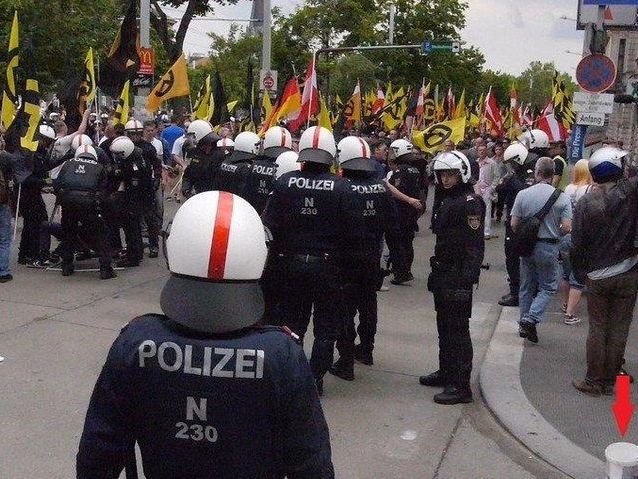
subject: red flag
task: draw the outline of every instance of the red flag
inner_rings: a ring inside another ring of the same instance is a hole
[[[319,94],[317,86],[317,82],[316,71],[314,67],[314,58],[313,58],[307,68],[302,97],[300,114],[297,118],[290,122],[290,131],[298,131],[300,127],[319,112]]]
[[[501,113],[496,100],[495,96],[490,87],[486,100],[485,108],[485,112],[484,116],[489,120],[499,136],[503,136],[503,121]]]
[[[377,83],[377,98],[373,105],[372,106],[372,114],[375,115],[385,106],[385,96],[383,91],[379,85]]]
[[[423,116],[424,112],[425,94],[425,85],[422,84],[419,91],[417,101],[415,113],[415,117],[419,117]]]
[[[554,114],[552,101],[550,102],[545,109],[540,117],[537,121],[537,127],[547,134],[551,142],[556,142],[565,140],[569,137],[567,130],[563,125],[563,124],[556,119]]]
[[[451,89],[451,87],[449,87],[446,100],[447,102],[448,114],[448,118],[453,118],[451,117],[455,114],[456,108],[456,102],[455,97]]]

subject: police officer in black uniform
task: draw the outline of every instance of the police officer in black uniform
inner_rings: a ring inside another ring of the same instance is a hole
[[[195,120],[189,126],[186,134],[187,139],[184,145],[184,149],[187,157],[190,161],[183,175],[182,192],[183,196],[188,197],[194,189],[196,193],[213,190],[214,186],[214,182],[219,168],[225,158],[225,150],[218,148],[217,143],[220,139],[219,135],[213,131],[212,125],[208,122],[204,120]]]
[[[345,380],[354,380],[354,356],[361,362],[368,365],[373,365],[372,354],[377,325],[377,291],[382,280],[380,268],[382,238],[384,233],[388,233],[396,224],[396,213],[392,198],[387,190],[383,181],[377,178],[376,170],[369,145],[359,137],[350,136],[341,140],[337,147],[342,176],[348,180],[350,192],[347,196],[345,206],[347,234],[342,240],[346,247],[343,252],[342,265],[345,285],[343,295],[343,302],[345,318],[344,331],[337,343],[337,348],[340,356],[331,369],[331,373]],[[359,312],[359,328],[355,330],[354,317]],[[358,331],[360,342],[355,348],[355,339]]]
[[[261,141],[258,135],[252,132],[242,132],[235,138],[234,145],[234,149],[231,155],[222,162],[217,171],[212,187],[216,190],[229,192],[240,196],[247,200],[247,181],[252,169],[253,162],[257,156]]]
[[[411,270],[414,257],[413,241],[417,230],[417,222],[419,215],[419,210],[401,199],[395,198],[398,217],[397,227],[393,233],[386,236],[394,277],[391,283],[397,285],[403,284],[414,279]],[[390,146],[390,154],[391,162],[397,165],[389,181],[391,185],[409,198],[420,198],[420,183],[421,173],[417,167],[413,165],[414,158],[413,145],[406,140],[400,139],[394,141]]]
[[[310,363],[320,394],[323,386],[323,377],[332,365],[335,342],[342,328],[342,321],[339,304],[341,287],[340,254],[344,246],[343,239],[348,228],[344,203],[348,190],[347,181],[330,173],[336,152],[334,137],[329,130],[316,126],[305,130],[299,142],[299,161],[303,162],[302,171],[286,173],[279,178],[262,216],[264,224],[269,230],[273,239],[271,243],[271,254],[277,255],[277,276],[283,278],[280,303],[282,322],[303,338],[310,320],[310,311],[307,305],[314,305],[314,342]]]
[[[514,234],[511,225],[511,213],[517,193],[529,186],[529,176],[528,167],[532,162],[535,166],[536,158],[528,159],[530,155],[527,149],[522,143],[514,142],[504,152],[504,162],[511,170],[496,187],[498,193],[503,199],[507,214],[505,226],[506,231],[504,243],[504,248],[510,292],[502,297],[498,303],[503,306],[517,307],[519,303],[520,271],[520,257],[516,251]]]
[[[243,196],[260,214],[263,212],[269,196],[273,189],[277,176],[277,165],[276,161],[279,155],[292,150],[292,137],[288,130],[282,127],[276,126],[268,129],[265,134],[263,142],[263,153],[255,158],[252,162],[252,167],[247,177]]]
[[[120,214],[120,223],[124,231],[126,243],[126,256],[118,261],[117,267],[138,267],[143,258],[143,246],[141,230],[142,209],[151,181],[151,167],[146,161],[140,148],[136,147],[130,138],[123,136],[115,139],[112,143],[110,149],[115,165],[115,177],[120,183],[116,197],[116,207]]]
[[[106,194],[108,182],[108,165],[100,162],[94,148],[88,145],[81,145],[76,150],[74,158],[66,161],[63,165],[54,183],[57,199],[62,208],[62,276],[68,276],[74,274],[74,241],[80,234],[80,228],[83,228],[95,244],[95,249],[99,252],[100,272],[100,278],[104,280],[114,278],[116,275],[111,265],[111,251],[109,239],[109,232],[103,214],[103,201]]]
[[[91,397],[77,456],[77,479],[118,478],[126,466],[127,473],[135,471],[135,442],[139,445],[145,476],[151,478],[213,478],[334,479],[328,430],[309,365],[301,348],[283,329],[259,325],[263,310],[263,300],[258,282],[266,256],[264,231],[258,214],[242,198],[223,192],[207,192],[189,198],[176,214],[167,243],[167,256],[171,275],[161,294],[161,305],[164,315],[149,314],[136,318],[125,327],[112,346]],[[217,231],[228,232],[219,240]]]
[[[443,392],[434,396],[434,402],[447,405],[472,402],[470,385],[473,351],[468,323],[472,312],[473,286],[478,283],[484,252],[483,226],[486,208],[482,198],[474,193],[470,184],[471,166],[465,155],[457,151],[444,152],[435,159],[434,169],[439,188],[443,189],[440,207],[434,219],[433,230],[436,236],[435,252],[430,261],[432,270],[428,282],[428,289],[433,293],[437,319],[437,327],[439,338],[439,370],[418,380],[422,385],[445,388]]]

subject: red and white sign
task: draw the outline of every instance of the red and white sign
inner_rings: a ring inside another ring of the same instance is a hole
[[[277,80],[278,72],[275,70],[261,70],[260,75],[260,91],[264,91],[273,92],[277,90]]]
[[[138,51],[139,56],[140,60],[140,67],[138,73],[141,75],[153,75],[155,70],[155,54],[153,49],[140,47]]]

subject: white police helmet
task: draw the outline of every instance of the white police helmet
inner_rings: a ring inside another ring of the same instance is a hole
[[[264,305],[262,291],[259,283],[265,264],[267,253],[264,228],[259,215],[249,203],[240,197],[227,192],[211,191],[198,194],[188,199],[176,213],[166,245],[168,264],[171,276],[162,290],[160,304],[164,313],[172,320],[196,331],[211,334],[226,333],[248,327],[260,321],[263,315]]]
[[[514,142],[505,150],[504,155],[504,161],[511,161],[516,163],[520,165],[524,164],[529,154],[528,150],[523,144],[518,142]]]
[[[588,166],[593,179],[598,183],[602,183],[611,179],[615,179],[623,173],[623,160],[630,152],[614,147],[609,146],[598,149],[594,152],[589,159]]]
[[[273,158],[277,158],[284,152],[292,150],[292,137],[289,131],[285,128],[279,126],[275,126],[268,129],[265,134],[263,142],[264,154],[269,157]]]
[[[442,171],[455,170],[459,170],[462,183],[469,183],[471,176],[471,166],[467,157],[459,151],[453,150],[454,151],[440,153],[435,159],[434,164],[434,170],[436,174]]]
[[[278,178],[287,173],[293,171],[299,171],[301,166],[298,160],[298,154],[293,151],[286,151],[278,156],[276,162],[277,166],[277,170],[276,177]]]
[[[408,155],[412,155],[413,151],[413,145],[408,141],[404,139],[397,139],[390,144],[390,150],[394,159],[398,159],[404,156]]]
[[[373,172],[376,171],[374,164],[371,159],[371,151],[370,147],[366,141],[359,137],[353,136],[349,136],[342,139],[337,146],[337,152],[340,168],[346,170],[353,170]]]
[[[97,155],[96,151],[93,146],[84,144],[79,146],[75,151],[75,158],[90,158],[97,161]]]
[[[135,146],[131,139],[125,136],[120,136],[115,138],[111,144],[110,149],[111,153],[116,157],[119,157],[123,159],[127,159],[133,152],[135,148]]]
[[[318,126],[313,126],[304,131],[299,142],[299,151],[298,162],[311,162],[323,164],[332,165],[336,155],[336,143],[333,134],[326,128]]]
[[[71,150],[76,151],[80,145],[88,145],[90,146],[94,144],[90,137],[84,134],[80,134],[74,136],[71,143]]]

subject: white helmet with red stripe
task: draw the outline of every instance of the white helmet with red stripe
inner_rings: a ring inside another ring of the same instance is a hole
[[[118,160],[121,159],[126,159],[134,152],[135,146],[131,139],[125,136],[120,136],[115,138],[111,144],[110,150],[114,158]]]
[[[260,137],[255,133],[246,131],[238,134],[234,141],[234,149],[233,154],[229,160],[231,162],[239,162],[254,159],[259,153],[261,141]]]
[[[301,166],[298,160],[298,154],[293,151],[286,151],[277,157],[276,162],[277,166],[277,170],[276,177],[279,178],[284,174],[293,171],[299,171]]]
[[[279,157],[282,153],[292,150],[292,137],[289,131],[285,128],[278,126],[274,126],[267,130],[263,141],[264,155],[274,159]]]
[[[175,215],[167,242],[167,258],[171,276],[161,294],[161,308],[169,318],[195,331],[218,334],[242,329],[257,323],[262,318],[264,306],[262,291],[258,282],[261,277],[267,256],[264,228],[258,213],[249,203],[240,197],[227,192],[210,191],[198,194],[188,199]]]
[[[80,134],[74,136],[71,143],[71,150],[76,151],[80,145],[87,145],[92,146],[93,142],[90,137],[84,134]]]
[[[235,144],[233,140],[229,138],[223,138],[217,141],[217,147],[219,148],[230,149],[234,148],[234,144]]]
[[[142,133],[144,128],[142,122],[133,118],[128,121],[125,125],[125,132],[128,134],[140,134]]]
[[[89,145],[81,145],[76,149],[75,154],[75,158],[92,158],[93,160],[97,160],[97,154],[93,146]]]
[[[376,171],[374,164],[371,160],[371,149],[367,142],[361,138],[354,136],[349,136],[342,139],[337,146],[337,151],[340,168],[346,170],[353,170],[373,172]]]
[[[304,131],[299,142],[299,162],[311,162],[332,165],[336,154],[336,144],[333,134],[326,128],[318,126],[313,126]]]

